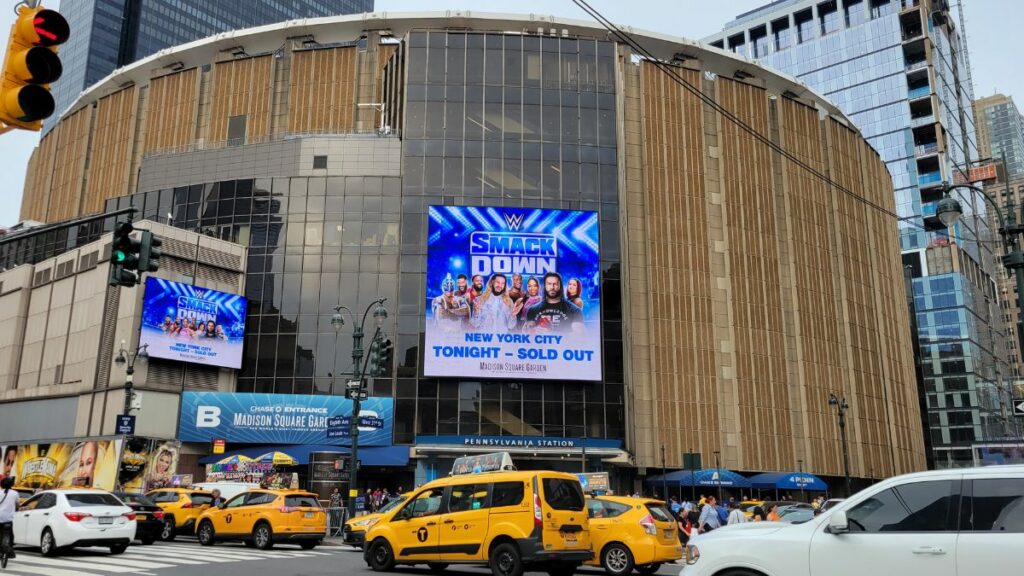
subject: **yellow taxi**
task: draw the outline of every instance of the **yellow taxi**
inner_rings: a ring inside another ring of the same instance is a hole
[[[235,496],[226,502],[222,508],[212,507],[204,511],[197,520],[196,534],[201,545],[212,546],[218,541],[239,540],[250,546],[265,550],[281,542],[297,543],[305,550],[312,549],[322,542],[327,530],[327,519],[325,511],[321,508],[315,494],[298,490],[257,489],[244,492]]]
[[[665,563],[680,559],[683,555],[683,549],[677,534],[677,526],[671,513],[661,501],[643,498],[600,496],[587,499],[587,503],[590,529],[594,555],[586,564],[600,566],[611,576],[621,576],[630,574],[634,568],[641,574],[653,574]]]
[[[495,575],[518,576],[527,570],[543,570],[554,576],[573,574],[578,566],[592,557],[585,499],[578,478],[574,475],[548,471],[515,471],[506,453],[507,465],[486,460],[461,467],[458,460],[452,471],[471,471],[430,482],[411,494],[406,502],[385,516],[367,531],[363,558],[371,569],[379,572],[392,570],[396,564],[425,564],[434,571],[443,570],[451,564],[486,564]]]
[[[343,541],[348,544],[361,548],[365,539],[365,534],[368,529],[378,522],[386,515],[404,502],[408,498],[405,496],[400,496],[393,499],[375,513],[365,515],[352,518],[345,522],[342,533]]]
[[[762,500],[744,500],[739,503],[739,508],[748,519],[752,519],[755,507],[762,506],[766,503]]]
[[[211,492],[187,488],[164,488],[149,491],[145,495],[156,503],[164,512],[164,525],[159,538],[165,541],[173,541],[177,533],[193,535],[196,520],[201,513],[211,506],[213,497]]]

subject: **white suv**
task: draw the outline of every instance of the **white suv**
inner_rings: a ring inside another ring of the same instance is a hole
[[[890,478],[856,494],[808,522],[796,525],[773,522],[748,523],[729,526],[693,538],[688,546],[686,563],[679,576],[852,576],[877,575],[924,576],[961,576],[1013,574],[1021,570],[1016,556],[1024,547],[1024,466],[1016,465],[924,472]]]

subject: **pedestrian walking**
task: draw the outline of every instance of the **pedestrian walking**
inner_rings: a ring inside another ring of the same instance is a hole
[[[737,507],[732,509],[727,518],[727,525],[730,525],[749,522],[746,516],[740,508]]]
[[[716,498],[713,496],[707,496],[705,499],[705,505],[701,510],[698,522],[699,530],[702,533],[708,532],[721,527],[721,523],[716,504]]]

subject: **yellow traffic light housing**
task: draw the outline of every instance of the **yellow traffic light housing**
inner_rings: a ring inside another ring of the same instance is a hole
[[[57,46],[67,41],[70,34],[68,23],[58,12],[39,7],[33,8],[22,6],[18,8],[18,18],[12,26],[3,68],[2,81],[0,88],[0,121],[9,129],[14,127],[36,131],[41,130],[41,121],[54,113],[55,104],[48,85],[61,77],[62,65],[57,53]]]

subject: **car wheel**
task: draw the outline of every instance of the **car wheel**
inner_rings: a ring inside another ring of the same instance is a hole
[[[371,545],[369,557],[369,565],[372,570],[378,572],[385,572],[393,570],[395,566],[395,561],[393,551],[387,540],[381,538],[374,541]]]
[[[490,556],[489,566],[494,576],[523,576],[524,569],[518,548],[514,544],[508,543],[502,543],[497,546],[491,551]]]
[[[176,535],[175,526],[175,522],[173,517],[167,517],[164,522],[160,536],[160,540],[169,542],[174,540]]]
[[[40,541],[40,547],[42,555],[45,556],[52,557],[57,555],[57,546],[52,531],[47,527],[42,533]]]
[[[122,554],[127,550],[129,544],[118,544],[112,545],[109,549],[111,554],[115,555]]]
[[[426,564],[430,571],[434,573],[439,573],[443,572],[447,569],[449,565],[448,563],[435,562],[431,562]]]
[[[619,543],[614,543],[605,547],[601,555],[601,565],[609,575],[616,576],[622,576],[630,574],[634,567],[634,561],[631,552],[623,545]]]
[[[213,526],[210,521],[206,520],[201,523],[197,533],[197,537],[200,544],[204,546],[212,546],[215,542],[215,534]]]
[[[300,547],[304,550],[311,550],[315,548],[318,544],[318,542],[312,541],[304,541],[300,543]]]
[[[643,575],[650,575],[655,573],[661,568],[661,563],[654,563],[641,566],[636,566],[637,572]]]
[[[254,527],[252,535],[252,540],[256,548],[262,550],[267,550],[273,548],[273,536],[271,528],[269,524],[265,522],[261,522]]]

